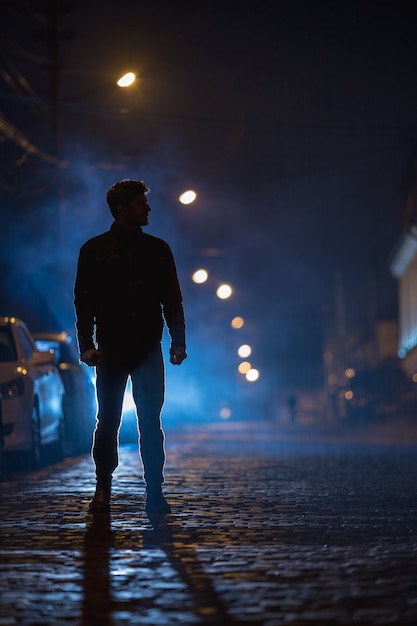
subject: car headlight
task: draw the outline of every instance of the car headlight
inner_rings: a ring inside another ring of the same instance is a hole
[[[0,387],[3,400],[5,400],[22,396],[24,392],[24,383],[23,378],[16,378],[16,379],[1,384]]]

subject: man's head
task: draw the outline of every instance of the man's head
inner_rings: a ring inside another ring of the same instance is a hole
[[[111,212],[114,219],[118,219],[120,207],[129,207],[130,203],[136,196],[141,195],[144,197],[150,191],[143,181],[128,179],[124,179],[114,184],[107,190],[106,199]]]

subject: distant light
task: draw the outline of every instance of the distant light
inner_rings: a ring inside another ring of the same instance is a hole
[[[259,379],[260,374],[258,370],[254,368],[251,368],[246,374],[246,379],[250,382],[254,382]]]
[[[250,346],[246,344],[244,344],[239,347],[237,352],[240,357],[243,358],[249,357],[252,351],[252,350]]]
[[[413,382],[416,383],[417,383],[417,373],[414,373],[412,377]]]
[[[252,369],[252,366],[250,362],[246,361],[243,361],[239,364],[238,369],[239,373],[246,375],[249,370]]]
[[[193,273],[192,278],[193,282],[197,284],[201,284],[207,281],[208,277],[208,272],[204,269],[200,269],[198,270],[197,270]]]
[[[133,411],[136,411],[136,405],[133,396],[131,381],[129,378],[126,388],[123,399],[122,409],[122,413]],[[91,381],[96,388],[96,377],[94,373],[91,377]]]
[[[233,318],[231,322],[231,324],[232,328],[237,329],[239,329],[243,327],[244,325],[244,320],[242,317],[238,316],[234,318]]]
[[[224,407],[220,410],[219,414],[222,419],[226,419],[225,420],[230,418],[232,413],[229,407]]]
[[[216,292],[218,298],[221,299],[227,299],[232,295],[233,291],[230,285],[226,284],[221,284],[218,288]]]
[[[179,196],[179,200],[182,204],[186,205],[190,204],[195,201],[195,200],[197,196],[196,192],[192,190],[188,190],[184,192]]]
[[[350,379],[354,378],[356,374],[356,371],[352,368],[347,368],[345,371],[345,376]]]
[[[136,407],[133,396],[131,382],[129,379],[128,384],[127,384],[123,400],[123,406],[122,411],[124,412],[128,412],[136,409]]]
[[[344,396],[346,400],[351,400],[353,399],[353,395],[354,395],[352,391],[350,390],[349,390],[345,392]]]
[[[136,76],[133,72],[129,72],[125,74],[117,81],[117,85],[120,87],[127,87],[131,85],[135,82],[136,78]]]

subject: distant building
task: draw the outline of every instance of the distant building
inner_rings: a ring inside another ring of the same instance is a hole
[[[396,245],[391,258],[390,269],[393,276],[398,280],[399,300],[399,332],[398,355],[402,360],[403,367],[409,376],[414,379],[417,375],[417,223],[413,220],[404,230]]]

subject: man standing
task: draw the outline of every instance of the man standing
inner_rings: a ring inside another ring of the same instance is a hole
[[[162,494],[163,470],[165,461],[164,438],[160,417],[165,394],[165,377],[161,341],[165,319],[171,337],[170,362],[179,366],[186,357],[184,316],[181,293],[173,255],[167,243],[142,231],[142,227],[148,224],[148,215],[151,209],[147,201],[148,188],[142,181],[126,179],[116,183],[108,189],[106,199],[114,220],[110,230],[87,241],[80,249],[74,293],[77,336],[81,362],[96,367],[98,411],[92,451],[96,472],[96,491],[89,507],[90,512],[109,512],[112,475],[118,464],[118,432],[120,425],[124,392],[130,375],[137,414],[141,456],[146,484],[146,511],[152,513],[170,513],[170,507]]]

